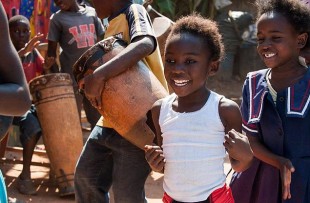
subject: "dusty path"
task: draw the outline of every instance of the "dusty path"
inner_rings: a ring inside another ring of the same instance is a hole
[[[38,194],[34,196],[21,195],[16,188],[17,182],[16,180],[22,169],[22,165],[5,161],[0,163],[0,168],[4,174],[8,192],[8,195],[11,202],[22,203],[71,203],[75,202],[74,197],[62,198],[58,197],[58,190],[56,186],[53,181],[49,179],[49,167],[35,166],[31,166],[32,176],[34,182],[37,187]],[[234,100],[240,104],[241,89],[243,81],[238,82],[234,81],[233,82],[221,83],[215,79],[211,79],[208,85],[210,89],[224,95],[229,98]],[[149,203],[161,203],[163,191],[162,187],[163,175],[158,173],[152,172],[148,178],[146,184],[146,195]],[[6,151],[5,157],[9,159],[22,160],[21,151]],[[33,158],[33,162],[41,162],[48,163],[49,161],[45,153],[36,153]],[[225,174],[230,170],[230,165],[226,160],[225,167]],[[89,131],[84,131],[84,140],[88,137]],[[230,175],[227,180],[229,183]],[[83,120],[83,113],[82,115],[82,122]]]
[[[4,174],[8,192],[9,199],[13,202],[20,203],[71,203],[75,202],[74,197],[62,198],[58,197],[58,191],[57,187],[49,177],[49,167],[33,166],[31,168],[32,173],[32,177],[37,188],[38,194],[34,196],[21,195],[16,188],[17,184],[16,180],[21,171],[22,165],[20,164],[13,164],[1,163],[0,167]],[[146,189],[146,193],[147,199],[149,203],[162,203],[161,199],[163,192],[162,187],[163,175],[158,173],[152,172],[149,176],[145,185]],[[38,162],[48,162],[48,159],[44,156],[39,155],[35,154],[33,161]],[[20,159],[20,153],[12,152],[7,152],[6,155],[7,158],[11,158]],[[225,172],[227,173],[230,168],[230,164],[225,162]]]

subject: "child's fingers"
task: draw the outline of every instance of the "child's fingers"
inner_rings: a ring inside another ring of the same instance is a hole
[[[83,77],[78,83],[79,89],[84,90],[85,85],[85,81]]]
[[[291,197],[290,188],[290,184],[286,184],[288,183],[284,184],[282,191],[282,197],[285,201],[285,199],[290,199]]]
[[[290,172],[294,172],[295,170],[295,169],[292,163],[290,162],[292,161],[288,161],[285,163],[286,169],[287,167]]]
[[[294,169],[290,161],[286,161],[285,164],[282,174],[282,195],[283,199],[290,199],[291,197],[290,189],[291,179],[291,170]]]
[[[226,148],[231,148],[235,142],[231,137],[231,135],[230,137],[227,133],[224,137],[225,140],[224,143],[223,143]]]
[[[40,41],[38,41],[34,43],[33,47],[37,47],[40,43]]]
[[[145,153],[145,157],[148,162],[148,164],[149,162],[151,166],[152,164],[152,166],[157,168],[161,161],[162,162],[164,159],[164,157],[161,150],[158,150],[154,148],[150,149],[148,149]]]

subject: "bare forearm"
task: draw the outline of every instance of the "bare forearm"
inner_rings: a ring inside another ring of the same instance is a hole
[[[96,77],[106,81],[107,80],[120,74],[136,64],[142,59],[149,55],[153,49],[154,45],[153,44],[149,38],[146,38],[142,39],[138,42],[133,42],[130,44],[113,58],[97,69],[95,70],[94,75]]]
[[[250,140],[251,146],[255,157],[266,163],[271,165],[279,169],[280,167],[280,160],[284,158],[280,156],[275,154],[268,149],[261,143],[257,141],[254,141],[254,142]]]
[[[28,90],[27,88],[16,84],[11,83],[7,83],[5,84],[1,84],[0,87],[0,98],[4,98],[0,100],[0,114],[5,115],[9,115],[18,116],[22,115],[30,108],[31,102]]]

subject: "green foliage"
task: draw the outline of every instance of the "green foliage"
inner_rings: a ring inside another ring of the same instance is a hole
[[[159,9],[158,11],[164,15],[166,15],[166,16],[171,18],[172,17],[175,15],[175,3],[171,0],[156,0],[154,1],[153,1],[158,9]]]
[[[213,17],[214,9],[213,0],[153,0],[152,6],[159,12],[173,20],[175,20],[181,16],[187,15],[194,12],[200,13],[202,15],[208,17]]]

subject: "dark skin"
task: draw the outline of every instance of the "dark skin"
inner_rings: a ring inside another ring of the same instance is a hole
[[[30,52],[32,52],[35,47],[39,45],[40,41],[43,37],[43,34],[38,33],[40,34],[35,35],[31,40],[30,37],[30,27],[29,22],[28,22],[22,20],[20,21],[14,22],[16,23],[10,25],[10,36],[15,48],[18,52],[18,55],[21,57]],[[28,142],[23,143],[23,168],[21,173],[19,177],[22,180],[30,180],[31,178],[31,174],[30,167],[34,149],[40,136],[39,132],[37,135],[31,136],[29,140],[26,141]],[[34,191],[30,192],[30,193],[34,194],[35,192]]]
[[[200,39],[190,34],[182,34],[171,38],[167,43],[165,56],[166,60],[165,67],[165,76],[167,81],[177,95],[176,99],[172,104],[172,109],[177,112],[194,112],[200,110],[205,104],[209,98],[210,92],[206,87],[206,82],[208,77],[214,75],[218,70],[219,61],[210,59],[210,51]],[[223,144],[229,154],[232,167],[237,171],[242,171],[249,167],[252,159],[252,153],[247,137],[237,132],[241,132],[241,116],[238,105],[234,102],[226,98],[222,98],[219,105],[219,112],[221,120],[225,129],[225,141]],[[155,171],[160,172],[164,172],[165,159],[161,148],[162,142],[161,129],[158,122],[162,100],[158,100],[152,108],[152,116],[156,131],[157,141],[157,145],[145,147],[146,154],[146,158],[151,167]],[[182,51],[180,50],[192,50],[190,51]]]
[[[47,54],[45,58],[45,64],[44,69],[50,69],[55,64],[57,55],[57,50],[58,42],[48,40],[48,47]],[[79,11],[80,7],[76,0],[54,0],[55,4],[62,10],[66,11],[75,12]],[[55,73],[55,70],[54,71]]]
[[[92,74],[85,77],[79,84],[80,88],[84,88],[84,92],[86,96],[89,100],[93,106],[99,109],[102,107],[101,98],[102,92],[105,86],[105,82],[111,78],[116,76],[124,72],[130,67],[134,66],[139,61],[147,56],[154,50],[155,44],[152,37],[146,36],[140,36],[135,38],[134,38],[130,44],[116,56],[96,69]],[[116,0],[109,1],[105,0],[94,0],[93,3],[99,18],[104,18],[115,15],[119,10],[119,9],[130,3],[130,1]],[[126,61],[126,63],[123,62]]]
[[[301,50],[301,56],[305,58],[305,61],[308,66],[310,65],[310,47],[307,47]]]
[[[22,115],[30,108],[31,102],[29,91],[23,71],[22,66],[17,53],[9,37],[9,32],[7,18],[3,7],[0,1],[0,45],[4,51],[0,52],[0,61],[1,59],[0,68],[0,76],[1,74],[0,83],[0,98],[6,98],[4,99],[0,99],[0,114],[5,115],[9,115],[18,116]]]
[[[305,74],[307,69],[299,63],[298,58],[300,51],[306,44],[308,36],[306,33],[297,33],[292,26],[283,15],[273,12],[274,13],[264,14],[259,18],[257,23],[258,29],[258,46],[257,48],[258,52],[265,63],[271,70],[269,77],[272,87],[278,92],[285,90],[288,87],[300,80]],[[265,147],[259,138],[252,136],[248,136],[255,156],[259,159],[279,169],[281,175],[282,185],[282,199],[290,199],[291,195],[290,191],[291,175],[295,170],[295,169],[290,160],[284,157],[275,154]]]

